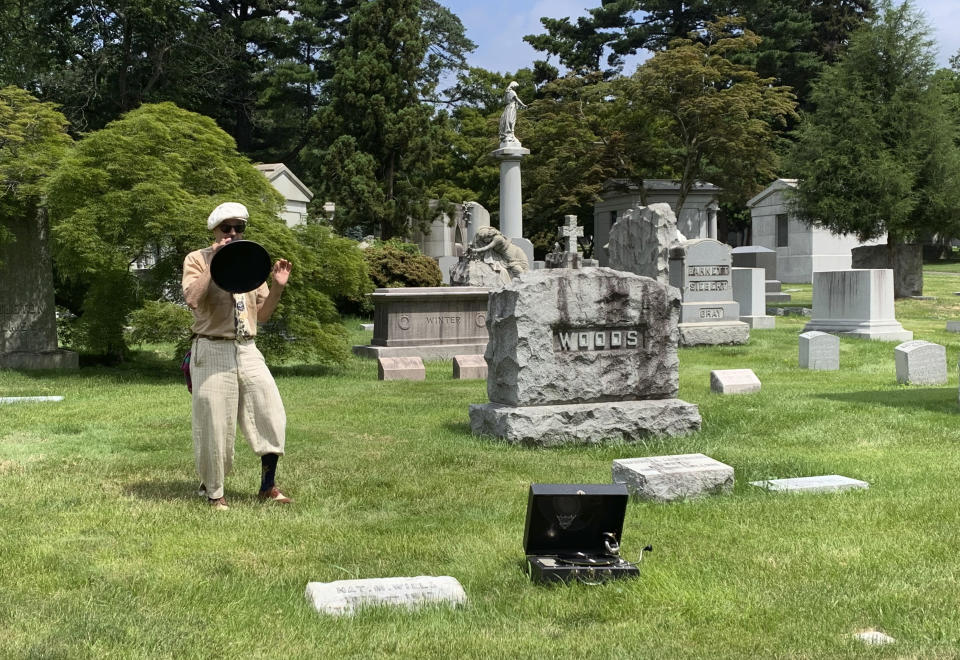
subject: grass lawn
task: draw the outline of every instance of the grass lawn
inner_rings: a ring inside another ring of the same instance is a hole
[[[893,343],[841,339],[841,371],[811,372],[797,367],[797,338],[805,318],[778,317],[776,330],[752,332],[748,346],[681,349],[681,399],[699,404],[704,426],[698,434],[636,445],[545,450],[510,446],[469,434],[467,407],[487,400],[483,381],[453,381],[450,361],[428,363],[426,382],[377,382],[375,362],[354,359],[342,370],[293,365],[274,369],[289,417],[287,451],[277,479],[296,503],[286,508],[256,503],[260,464],[241,440],[226,492],[231,511],[213,512],[196,496],[190,433],[190,401],[176,365],[145,352],[133,365],[65,373],[0,371],[0,395],[65,395],[62,403],[0,405],[0,657],[191,658],[195,657],[318,658],[419,657],[442,658],[960,658],[960,425],[957,372],[960,336],[944,332],[946,319],[960,319],[960,275],[927,273],[925,292],[937,300],[897,302],[898,319],[919,338],[946,345],[950,379],[946,386],[908,387],[896,385]],[[650,542],[639,579],[600,586],[536,587],[524,576],[521,545],[528,487],[531,482],[610,482],[611,461],[619,457],[702,452],[736,468],[734,494],[666,505],[632,501],[628,507],[622,548],[629,558]],[[302,595],[308,581],[423,575],[454,575],[465,587],[470,603],[459,609],[431,608],[414,612],[375,608],[344,619],[319,616]],[[836,473],[870,482],[870,490],[824,495],[777,495],[752,488],[747,481]],[[709,392],[709,371],[720,368],[753,368],[764,385],[756,395],[722,397]],[[893,646],[867,647],[851,639],[853,632],[880,629],[898,640]],[[355,342],[368,342],[370,334],[356,330]]]

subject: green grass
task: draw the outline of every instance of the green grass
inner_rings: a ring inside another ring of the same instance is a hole
[[[288,456],[281,461],[279,481],[297,501],[286,509],[256,503],[259,463],[240,439],[227,490],[231,511],[213,513],[196,497],[190,434],[190,401],[177,367],[151,348],[131,365],[66,373],[0,371],[0,395],[64,394],[63,403],[0,406],[0,657],[191,658],[195,657],[330,658],[408,657],[559,658],[960,658],[960,514],[957,479],[960,469],[957,371],[951,366],[947,386],[907,387],[895,384],[894,344],[843,339],[838,372],[809,372],[797,368],[797,338],[805,319],[781,316],[774,331],[754,331],[748,346],[681,349],[681,398],[699,404],[704,428],[697,434],[638,445],[544,450],[509,446],[469,434],[467,407],[487,400],[483,381],[452,381],[450,361],[428,363],[426,382],[378,382],[375,362],[356,359],[340,370],[293,365],[274,369],[289,417]],[[528,486],[533,482],[609,482],[611,461],[617,457],[703,452],[736,468],[734,494],[667,505],[632,501],[627,511],[623,546],[628,558],[653,543],[638,580],[600,586],[538,587],[523,574],[521,542]],[[464,585],[470,602],[463,608],[411,612],[374,608],[347,619],[314,613],[302,595],[308,581],[421,574],[454,576]],[[960,358],[958,335],[944,332],[946,319],[960,318],[960,276],[927,274],[926,290],[936,301],[898,301],[898,318],[917,337],[946,345],[949,366]],[[832,495],[783,496],[756,490],[747,481],[835,473],[869,481],[871,489]],[[752,367],[764,385],[759,394],[725,398],[709,392],[709,370]],[[880,628],[899,641],[889,647],[866,647],[850,639],[854,631]],[[356,343],[370,341],[350,320]]]

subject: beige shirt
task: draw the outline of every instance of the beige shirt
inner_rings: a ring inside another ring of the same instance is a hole
[[[232,294],[220,288],[211,280],[206,295],[200,299],[197,309],[192,310],[195,319],[192,328],[194,334],[231,338],[235,336],[234,299]],[[214,251],[211,246],[188,254],[184,260],[182,286],[185,296],[189,295],[190,288],[197,285],[200,275],[208,270]],[[265,283],[256,289],[244,294],[246,321],[250,335],[255,337],[257,329],[257,313],[270,292]]]

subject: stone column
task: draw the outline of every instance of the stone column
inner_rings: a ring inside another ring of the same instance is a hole
[[[521,170],[521,158],[530,153],[529,149],[524,148],[517,143],[516,146],[504,146],[492,152],[492,156],[500,160],[500,231],[516,245],[520,246],[527,254],[529,263],[533,263],[532,243],[523,238],[522,203]]]
[[[708,237],[715,240],[719,240],[717,235],[718,231],[717,226],[717,214],[719,206],[716,200],[712,200],[706,208],[708,220]]]

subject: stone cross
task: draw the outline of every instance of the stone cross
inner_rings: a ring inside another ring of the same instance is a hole
[[[561,237],[566,239],[566,251],[572,253],[577,253],[577,238],[584,236],[584,228],[577,225],[577,216],[568,214],[565,218],[565,224],[559,228]]]

